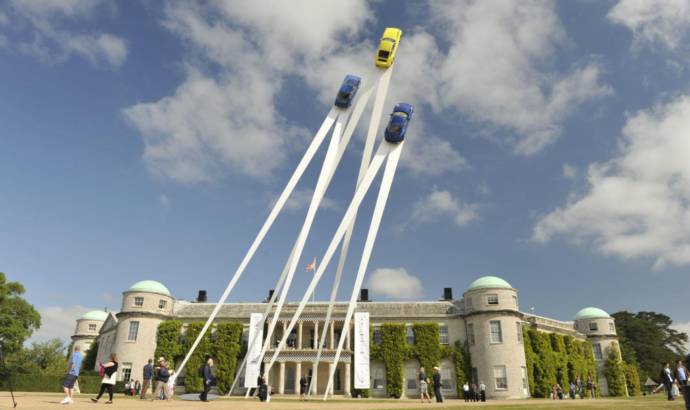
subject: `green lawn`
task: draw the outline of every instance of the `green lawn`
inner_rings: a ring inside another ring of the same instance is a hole
[[[591,409],[604,410],[651,409],[659,409],[680,410],[685,409],[682,396],[671,402],[667,401],[665,395],[659,394],[652,396],[646,396],[628,399],[608,399],[586,400],[566,400],[558,401],[542,399],[529,399],[519,404],[505,404],[477,403],[476,407],[483,409],[481,410],[534,409],[542,410],[555,409],[572,409],[587,410]],[[467,404],[463,402],[460,406],[444,407],[444,409],[467,409],[475,406],[471,403]],[[420,406],[420,409],[426,407]]]

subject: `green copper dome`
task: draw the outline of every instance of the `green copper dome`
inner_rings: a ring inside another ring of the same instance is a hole
[[[512,289],[512,286],[506,281],[498,277],[492,276],[485,276],[477,279],[472,282],[469,287],[467,291],[471,290],[485,288],[503,288]]]
[[[150,280],[143,280],[145,281],[140,281],[131,286],[127,291],[132,291],[151,292],[163,294],[168,296],[172,296],[170,292],[162,283],[156,281]]]
[[[105,321],[108,316],[108,313],[104,311],[97,310],[93,310],[86,313],[81,317],[81,319],[88,320],[101,321]]]
[[[575,320],[585,319],[604,318],[610,318],[610,315],[602,309],[594,307],[588,307],[578,311],[575,316]]]

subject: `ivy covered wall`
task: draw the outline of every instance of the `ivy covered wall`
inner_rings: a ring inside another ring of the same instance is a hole
[[[238,359],[242,357],[245,352],[242,346],[242,339],[243,325],[239,323],[222,323],[217,325],[213,342],[208,331],[186,365],[184,382],[187,393],[203,391],[203,382],[198,371],[204,364],[206,355],[210,355],[214,358],[215,364],[214,372],[218,388],[221,394],[225,394],[232,384],[236,369]],[[157,334],[156,358],[164,357],[171,363],[177,363],[191,347],[203,326],[203,322],[189,323],[183,338],[181,333],[182,327],[182,322],[175,320],[163,321],[159,326]]]
[[[597,372],[591,346],[588,342],[577,340],[572,337],[553,333],[540,332],[526,325],[523,330],[526,364],[529,382],[530,393],[532,397],[550,397],[553,385],[558,383],[567,391],[570,381],[574,382],[579,376],[585,385],[589,375],[593,380],[597,383]]]

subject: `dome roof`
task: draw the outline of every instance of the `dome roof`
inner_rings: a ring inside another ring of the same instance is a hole
[[[170,292],[162,283],[156,281],[150,280],[143,280],[145,281],[140,281],[132,285],[127,291],[133,291],[150,292],[163,294],[168,296],[172,296]]]
[[[610,318],[610,315],[605,311],[599,308],[593,307],[587,307],[577,312],[575,316],[575,320],[585,319],[604,318]]]
[[[468,288],[468,291],[471,290],[483,288],[503,288],[512,289],[512,286],[505,280],[495,276],[483,276],[473,281]]]
[[[105,321],[108,316],[108,313],[104,311],[98,310],[95,310],[87,312],[79,319],[89,320],[100,321]]]

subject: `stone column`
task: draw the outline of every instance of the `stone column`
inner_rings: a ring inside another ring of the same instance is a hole
[[[301,371],[301,362],[296,362],[295,367],[295,373],[294,390],[296,394],[299,394],[300,390],[300,380],[302,376]]]
[[[279,344],[281,342],[279,341],[286,337],[287,323],[284,321],[281,322],[282,326],[282,332],[281,337],[278,341]],[[287,339],[286,341],[286,347],[287,345]]]
[[[329,345],[331,350],[335,349],[334,348],[334,331],[335,321],[331,321],[330,326],[330,341]]]
[[[285,376],[285,362],[281,361],[280,363],[279,370],[279,380],[278,393],[282,395],[284,394]]]
[[[345,397],[350,397],[351,395],[351,387],[350,383],[351,375],[351,363],[344,363],[345,370],[344,381],[344,393]]]
[[[302,334],[303,330],[303,323],[301,320],[299,323],[298,321],[298,325],[297,344],[297,349],[302,349],[302,344],[303,338]]]
[[[331,385],[331,389],[328,393],[328,395],[332,396],[335,389],[334,380],[334,376],[333,372],[334,368],[335,367],[333,362],[330,362],[329,365],[328,369],[329,375],[329,380]]]
[[[312,347],[312,348],[316,349],[318,345],[318,340],[319,336],[318,329],[318,321],[314,321],[314,343]]]
[[[344,349],[351,349],[350,338],[350,336],[352,332],[352,328],[349,328],[348,332],[346,334],[345,344]],[[344,327],[343,330],[340,332],[344,332],[345,331]]]
[[[311,393],[314,394],[318,394],[318,377],[317,379],[318,372],[318,368],[315,363],[312,363],[312,370],[311,389]]]

